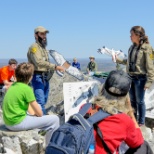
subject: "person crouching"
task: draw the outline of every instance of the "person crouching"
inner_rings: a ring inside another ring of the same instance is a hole
[[[126,151],[126,154],[146,154],[148,150],[149,151],[151,151],[147,154],[152,154],[152,152],[147,142],[145,142],[143,138],[142,133],[134,115],[134,114],[128,95],[129,90],[131,85],[131,81],[129,77],[124,71],[120,70],[114,70],[116,71],[111,71],[107,78],[105,83],[99,96],[95,98],[94,104],[111,115],[106,118],[98,123],[98,126],[100,130],[103,135],[103,139],[111,153],[119,154],[119,148],[122,142],[125,142],[129,147],[128,151]],[[97,131],[94,131],[96,141],[95,150],[95,154],[106,153],[106,149],[103,145],[101,139],[97,133]]]

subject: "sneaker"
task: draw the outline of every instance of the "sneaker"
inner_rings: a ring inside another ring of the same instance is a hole
[[[139,128],[140,127],[144,126],[144,124],[139,124]]]
[[[37,133],[40,134],[38,135],[45,136],[46,132],[48,131],[44,130],[41,130]]]

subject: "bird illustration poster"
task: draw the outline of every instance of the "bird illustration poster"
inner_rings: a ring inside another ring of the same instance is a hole
[[[96,81],[90,81],[86,82],[77,82],[63,83],[63,87],[64,101],[65,121],[65,122],[68,121],[69,117],[74,114],[77,113],[83,104],[92,102],[94,99],[94,97],[98,95],[98,82]]]

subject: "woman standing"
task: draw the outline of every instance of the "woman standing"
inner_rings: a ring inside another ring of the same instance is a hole
[[[132,81],[131,88],[129,92],[132,106],[135,110],[135,116],[137,120],[137,111],[138,113],[138,120],[139,126],[144,125],[145,123],[145,111],[146,111],[144,99],[145,90],[151,86],[152,82],[154,79],[154,67],[152,57],[153,59],[152,49],[151,45],[149,43],[148,37],[146,36],[145,31],[142,26],[133,26],[130,31],[131,35],[130,37],[133,44],[130,47],[128,51],[128,59],[122,60],[121,60],[116,57],[116,62],[128,65],[126,66],[127,72],[130,77]]]

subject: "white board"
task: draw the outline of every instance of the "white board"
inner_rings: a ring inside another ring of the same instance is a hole
[[[64,101],[65,121],[65,122],[68,121],[69,117],[74,114],[78,112],[81,106],[86,103],[91,102],[94,98],[94,97],[98,95],[98,82],[96,81],[91,81],[89,82],[79,82],[63,83],[63,87]]]

